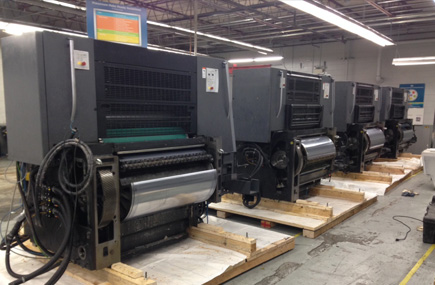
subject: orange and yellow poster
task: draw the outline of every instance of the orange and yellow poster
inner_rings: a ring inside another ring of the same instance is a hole
[[[117,4],[108,2],[103,2],[96,0],[86,0],[87,12],[86,10],[88,36],[95,39],[145,47],[147,46],[147,14],[145,8],[128,5]]]
[[[96,31],[96,39],[123,43],[140,45],[140,16],[138,15],[127,14],[118,12],[107,11],[99,10],[95,10],[95,17],[96,23],[95,27]]]

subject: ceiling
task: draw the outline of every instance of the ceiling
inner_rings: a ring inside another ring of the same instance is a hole
[[[277,0],[197,0],[198,31],[273,49],[289,46],[352,40],[358,37],[311,16],[298,11]],[[324,0],[321,2],[359,21],[389,37],[395,42],[435,39],[435,2],[430,0]],[[0,5],[0,21],[30,24],[50,28],[86,33],[86,15],[84,10],[65,7],[37,0],[1,0]],[[146,7],[149,20],[194,30],[194,0],[111,0],[107,2]],[[193,50],[193,35],[153,25],[148,25],[148,43],[189,51]],[[227,43],[198,35],[198,53],[210,54],[237,51],[246,49]],[[86,0],[58,0],[82,7],[86,5]]]

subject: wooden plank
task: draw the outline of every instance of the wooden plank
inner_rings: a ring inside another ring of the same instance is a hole
[[[392,176],[388,175],[384,173],[373,172],[353,173],[349,173],[337,172],[333,174],[333,177],[337,177],[356,180],[363,181],[367,181],[381,183],[391,184],[392,182]]]
[[[303,229],[303,236],[306,237],[311,238],[315,238],[322,234],[328,230],[341,223],[345,220],[349,218],[359,212],[371,205],[377,201],[377,195],[372,198],[367,200],[363,203],[359,204],[351,209],[337,216],[330,222],[320,226],[316,229],[315,230]]]
[[[375,164],[371,164],[373,165],[366,165],[366,170],[369,171],[377,172],[386,173],[397,175],[401,175],[405,174],[405,170],[403,167],[391,166]]]
[[[398,160],[399,159],[389,158],[377,158],[373,161],[378,162],[397,162]]]
[[[290,238],[283,239],[257,251],[249,258],[248,258],[241,264],[236,265],[229,268],[222,274],[204,284],[208,285],[221,284],[251,269],[265,262],[286,252],[293,249],[295,245],[294,237],[288,237]]]
[[[285,201],[281,201],[264,198],[262,198],[259,204],[254,208],[269,210],[281,213],[313,218],[318,219],[326,220],[332,217],[333,213],[332,208],[327,206],[319,205],[308,203],[294,203]],[[242,195],[238,194],[227,194],[222,197],[222,202],[230,203],[232,204],[243,205],[242,200]]]
[[[134,278],[139,278],[144,276],[144,272],[142,270],[138,269],[135,268],[120,262],[119,262],[111,265],[111,269],[118,272],[131,277]]]
[[[94,270],[92,271],[72,263],[69,264],[65,274],[87,285],[105,285],[109,284],[130,285],[157,285],[156,281],[144,277],[143,271],[120,262],[112,265],[112,268],[106,268],[99,270]],[[30,241],[26,241],[24,244],[31,249],[39,252],[39,248],[35,247]],[[47,262],[47,259],[40,259],[41,262]]]
[[[217,216],[218,217],[224,219],[225,219],[231,216],[232,214],[227,212],[219,211],[218,210],[216,214]]]
[[[358,202],[363,202],[365,199],[365,193],[363,192],[358,192],[349,190],[339,189],[336,188],[332,186],[322,185],[318,185],[313,187],[309,190],[310,195],[313,196],[321,196],[341,199]]]
[[[187,231],[190,237],[196,240],[221,247],[236,251],[244,254],[250,256],[256,249],[256,239],[242,236],[236,234],[223,231],[223,229],[214,226],[210,227],[204,225],[208,224],[201,224],[204,226],[198,227],[190,227]]]
[[[399,156],[401,158],[416,158],[421,159],[421,155],[409,153],[400,153]]]

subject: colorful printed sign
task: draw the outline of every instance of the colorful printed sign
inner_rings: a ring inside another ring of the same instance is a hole
[[[129,6],[109,3],[92,0],[87,0],[87,20],[88,36],[100,40],[116,42],[145,47],[147,46],[147,36],[146,13],[146,9],[138,7]]]
[[[408,90],[409,91],[408,98],[408,104],[409,108],[424,108],[424,104],[425,84],[400,84],[400,88],[403,88]]]

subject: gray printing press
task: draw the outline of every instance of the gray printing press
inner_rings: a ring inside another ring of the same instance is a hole
[[[329,75],[318,76],[274,68],[235,70],[231,95],[227,62],[221,59],[191,56],[152,51],[142,48],[45,32],[37,32],[24,36],[4,38],[1,43],[3,60],[9,152],[9,159],[17,161],[17,183],[24,207],[15,225],[2,242],[1,249],[6,251],[5,263],[9,274],[17,279],[12,284],[20,284],[57,267],[48,283],[53,284],[60,278],[70,261],[92,270],[107,267],[125,257],[186,238],[186,228],[199,224],[209,202],[218,202],[224,193],[241,193],[245,207],[254,208],[262,197],[293,202],[303,197],[308,189],[337,170],[360,172],[371,161],[383,153],[402,151],[413,142],[408,131],[413,125],[404,115],[400,117],[393,111],[380,112],[380,107],[396,108],[396,100],[380,105],[376,86],[351,82],[337,83]],[[52,257],[42,267],[27,275],[17,274],[10,265],[10,251],[17,245],[30,253]],[[395,149],[389,142],[390,132],[403,138]],[[32,251],[22,243],[30,239],[42,252]],[[61,227],[63,234],[53,235],[53,229]]]

